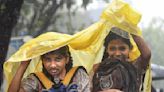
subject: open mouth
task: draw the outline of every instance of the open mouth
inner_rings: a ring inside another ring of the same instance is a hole
[[[54,70],[50,70],[50,74],[53,76],[55,76],[59,74],[59,70],[57,69],[52,69]]]

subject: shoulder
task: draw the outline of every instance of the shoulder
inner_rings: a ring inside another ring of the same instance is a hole
[[[31,82],[37,82],[38,80],[34,74],[32,73],[30,74],[22,80],[24,81],[22,82],[28,82],[26,83]]]
[[[76,66],[76,71],[74,73],[73,79],[74,81],[80,79],[85,79],[86,77],[86,80],[89,76],[86,70],[83,66],[78,66],[77,68]]]
[[[79,66],[75,67],[72,68],[76,68],[75,72],[74,73],[74,77],[77,76],[82,77],[80,76],[86,75],[84,76],[88,76],[88,74],[86,70],[83,66]]]
[[[73,83],[77,85],[78,87],[78,92],[91,92],[89,91],[90,89],[90,81],[89,76],[85,68],[80,66],[81,67],[78,67],[72,79],[71,84]]]
[[[39,81],[33,73],[29,75],[23,79],[21,83],[21,87],[26,91],[29,92],[33,92],[35,90],[36,91],[40,90],[39,89],[40,82]]]

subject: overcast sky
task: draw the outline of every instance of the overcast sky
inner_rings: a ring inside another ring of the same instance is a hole
[[[163,10],[161,9],[164,9],[164,0],[131,0],[133,6],[140,12],[141,12],[142,16],[141,22],[145,22],[143,23],[148,22],[154,17],[163,18],[164,20],[164,12],[162,12]]]
[[[134,7],[137,10],[142,14],[142,18],[140,24],[141,25],[142,23],[142,26],[146,26],[153,17],[163,18],[164,20],[164,12],[162,12],[162,9],[164,9],[164,0],[124,0],[127,2],[131,4],[133,8]],[[102,1],[104,0],[93,0],[93,3],[89,4],[91,5],[88,5],[87,9],[89,10],[93,10],[93,11],[90,16],[93,18],[95,19],[93,20],[98,20],[98,19],[100,15],[102,10],[105,8],[106,5],[107,4]]]

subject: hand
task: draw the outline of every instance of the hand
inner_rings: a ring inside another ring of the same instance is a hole
[[[101,92],[124,92],[117,89],[107,89],[109,90],[98,91]]]
[[[31,60],[30,58],[30,60],[22,61],[20,65],[20,66],[25,68],[30,64]]]
[[[8,92],[20,92],[20,90],[22,90],[22,88],[20,86],[21,85],[21,80],[22,80],[23,76],[31,60],[22,61],[16,72],[17,71],[11,82],[11,84],[9,85]],[[23,92],[21,91],[21,92]]]

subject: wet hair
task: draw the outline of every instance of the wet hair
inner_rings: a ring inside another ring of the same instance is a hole
[[[129,33],[125,32],[122,30],[116,27],[112,27],[114,28],[111,28],[111,30],[107,36],[106,37],[104,43],[105,50],[103,56],[102,61],[106,58],[108,57],[108,53],[106,51],[107,47],[108,49],[108,44],[113,40],[119,39],[129,46],[129,47],[131,50],[133,46],[132,45],[130,41],[129,36],[127,37],[129,38],[125,38],[121,36],[120,35],[115,33],[114,31],[120,32],[123,31],[122,33],[127,36],[128,34]]]
[[[69,57],[69,62],[66,64],[65,69],[66,67],[66,72],[67,72],[72,68],[73,64],[73,62],[70,51],[69,52],[69,47],[68,46],[64,46],[56,50],[49,52],[45,54],[41,55],[41,57],[42,61],[45,55],[54,54],[61,55],[65,57]],[[44,67],[43,65],[43,69],[44,71]]]

